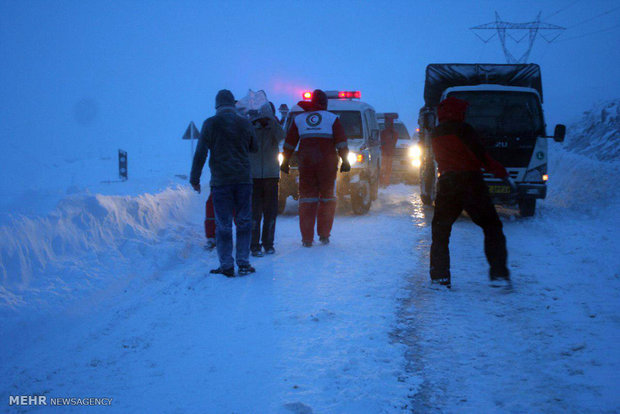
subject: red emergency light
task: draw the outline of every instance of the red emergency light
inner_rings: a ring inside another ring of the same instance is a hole
[[[302,93],[303,100],[308,100],[308,101],[312,99],[312,92],[308,91],[304,92]]]
[[[339,91],[338,94],[338,98],[341,99],[361,99],[361,91]]]

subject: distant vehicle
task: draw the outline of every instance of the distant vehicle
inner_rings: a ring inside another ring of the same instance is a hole
[[[327,110],[339,116],[348,141],[349,152],[348,159],[351,165],[351,171],[347,173],[337,173],[336,193],[340,202],[350,199],[352,209],[355,214],[364,214],[369,211],[372,201],[376,199],[378,194],[381,151],[380,146],[379,129],[374,108],[365,102],[360,101],[361,95],[360,91],[325,91],[328,98],[328,106]],[[279,208],[280,212],[284,211],[288,197],[299,198],[298,188],[299,178],[297,152],[290,159],[290,174],[281,174],[279,193]],[[295,104],[291,109],[285,121],[285,131],[287,132],[294,118],[304,110]],[[311,100],[311,92],[303,92],[303,100]],[[279,160],[282,162],[282,153]]]
[[[419,173],[421,162],[421,148],[417,141],[413,141],[415,137],[410,135],[404,123],[399,118],[398,113],[377,113],[377,122],[381,131],[385,129],[385,117],[388,116],[394,119],[394,127],[398,137],[393,158],[391,180],[393,182],[403,182],[411,184],[418,183],[420,174]]]
[[[421,109],[418,122],[420,126],[420,141],[422,145],[421,188],[421,199],[426,204],[432,204],[435,196],[437,173],[431,147],[431,131],[436,124],[436,108],[440,101],[451,95],[469,102],[466,119],[482,136],[484,145],[491,156],[505,166],[511,178],[516,182],[518,189],[515,200],[509,186],[489,174],[483,174],[493,200],[497,204],[517,204],[522,217],[535,215],[536,200],[546,198],[547,186],[548,137],[558,142],[564,141],[566,127],[561,124],[556,125],[553,137],[547,136],[542,106],[543,98],[540,68],[537,64],[429,64],[426,69],[426,77],[424,93],[425,106]]]

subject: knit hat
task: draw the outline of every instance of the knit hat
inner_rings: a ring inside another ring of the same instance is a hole
[[[453,97],[449,97],[440,102],[437,110],[437,114],[439,122],[451,120],[452,121],[464,121],[466,111],[469,105],[467,101]]]
[[[230,91],[226,89],[221,89],[217,94],[215,100],[215,105],[216,109],[217,109],[223,106],[233,106],[234,108],[235,103],[235,99],[231,91]]]

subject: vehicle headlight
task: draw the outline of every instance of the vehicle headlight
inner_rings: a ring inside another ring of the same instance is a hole
[[[421,160],[422,152],[420,147],[419,144],[415,144],[409,147],[409,156],[411,159],[411,165],[415,168],[419,168],[421,165]]]
[[[420,159],[422,154],[421,148],[420,148],[419,144],[415,144],[409,147],[409,154],[410,158],[415,159]]]
[[[347,160],[348,160],[350,165],[354,165],[357,161],[357,154],[353,152],[349,152],[347,156]]]
[[[279,165],[281,166],[283,162],[284,158],[283,153],[279,153],[277,157],[278,159]]]
[[[541,172],[538,170],[530,170],[532,171],[528,171],[525,177],[524,181],[529,181],[538,182],[543,180]]]

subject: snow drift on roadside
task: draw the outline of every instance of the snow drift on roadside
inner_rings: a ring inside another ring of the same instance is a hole
[[[565,146],[567,150],[587,156],[591,158],[603,161],[620,161],[620,99],[601,102],[593,106],[590,110],[586,111],[580,120],[570,125],[568,129],[568,134]]]
[[[554,207],[571,210],[578,212],[595,213],[611,208],[617,208],[620,203],[620,198],[617,192],[617,187],[620,180],[620,162],[600,161],[567,151],[563,149],[554,150],[550,156],[549,173],[549,183],[548,194],[544,204]]]
[[[612,208],[617,209],[620,204],[620,198],[617,194],[617,186],[620,179],[620,99],[594,105],[591,110],[585,112],[581,120],[569,126],[566,141],[560,149],[557,144],[550,142],[549,183],[549,191],[545,204],[554,207],[593,214]]]
[[[161,193],[130,196],[84,195],[66,198],[60,202],[55,211],[43,218],[15,217],[7,224],[0,226],[0,305],[14,306],[26,303],[28,293],[48,293],[58,296],[69,294],[80,287],[91,285],[107,267],[112,266],[115,257],[124,256],[123,250],[134,244],[156,243],[161,231],[173,222],[182,220],[186,216],[191,200],[191,192],[186,188],[179,187],[167,189]]]

